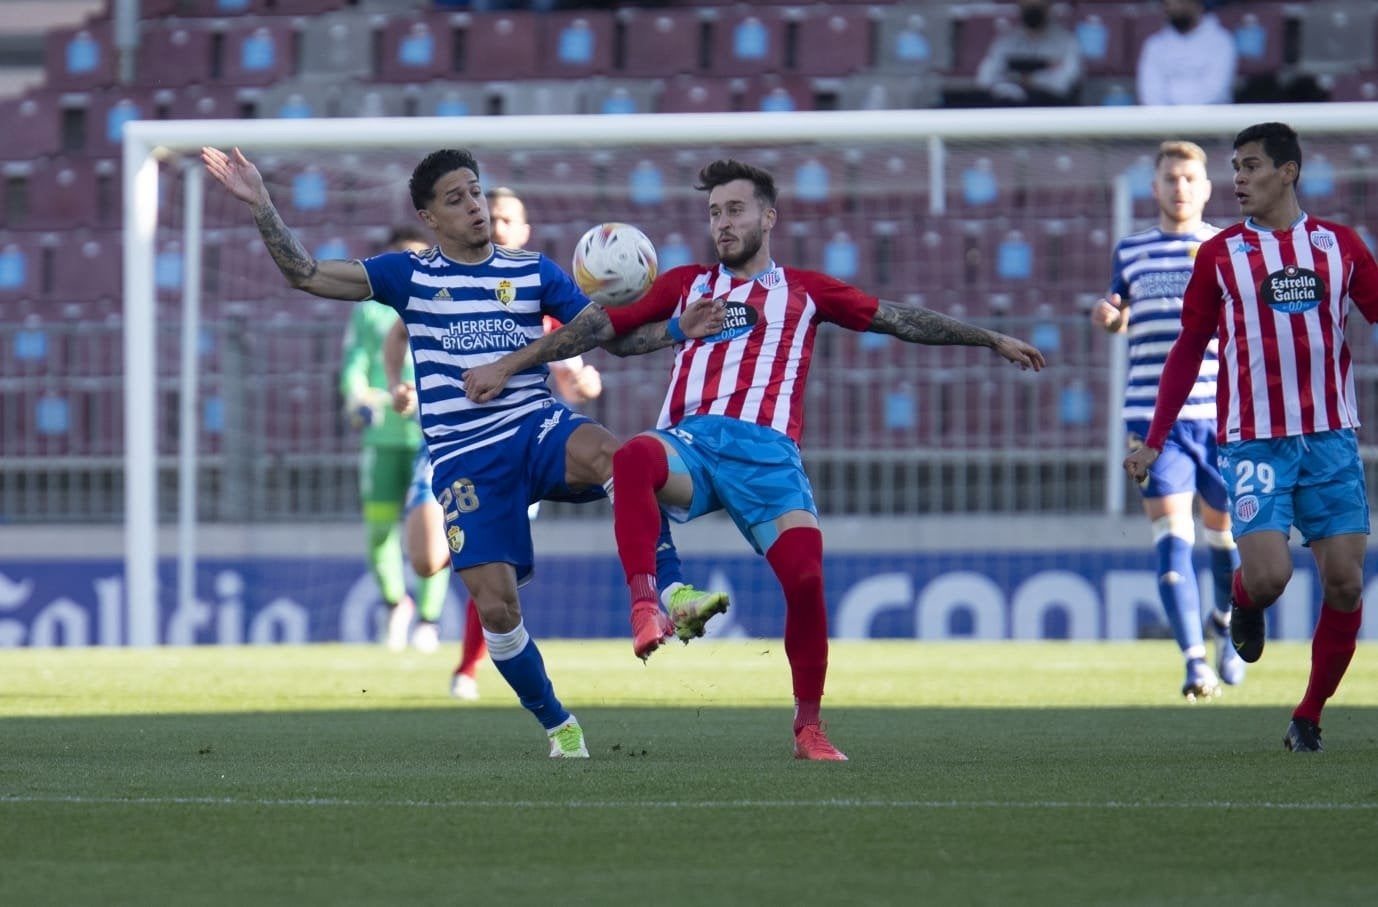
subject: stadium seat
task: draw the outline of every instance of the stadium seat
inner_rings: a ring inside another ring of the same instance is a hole
[[[213,50],[217,34],[206,23],[173,19],[165,22],[145,20],[140,27],[139,44],[135,54],[135,80],[138,85],[151,87],[176,89],[189,83],[206,82],[219,76],[214,67],[215,57]]]
[[[878,73],[911,75],[935,70],[944,71],[951,67],[953,27],[952,19],[947,7],[939,5],[916,6],[908,4],[897,4],[874,8],[872,12],[878,38],[875,66]]]
[[[1280,2],[1258,2],[1221,7],[1218,12],[1221,23],[1234,34],[1236,47],[1238,72],[1243,75],[1275,73],[1284,63],[1285,30],[1289,6]]]
[[[746,89],[743,80],[716,77],[676,76],[667,80],[658,102],[660,113],[672,113],[728,112],[737,109],[737,97]]]
[[[711,62],[709,71],[718,76],[743,76],[771,72],[782,72],[785,68],[786,24],[784,7],[743,5],[739,7],[714,8],[709,22],[713,36]]]
[[[699,11],[691,9],[657,9],[626,7],[616,10],[616,35],[618,39],[614,49],[614,62],[619,74],[631,77],[657,77],[696,73],[704,70],[709,50],[702,43],[704,20]]]
[[[57,93],[40,90],[33,90],[20,97],[0,100],[0,122],[5,123],[6,139],[1,155],[8,159],[27,159],[56,152],[59,148],[61,115]]]
[[[298,70],[301,75],[352,78],[368,78],[372,76],[373,53],[373,37],[372,24],[369,18],[352,13],[329,13],[307,19],[301,35],[301,55]]]
[[[1315,2],[1304,6],[1300,12],[1300,49],[1298,63],[1303,70],[1313,73],[1341,74],[1375,68],[1375,10],[1371,4],[1336,2]]]
[[[782,113],[813,110],[816,106],[812,80],[804,76],[784,76],[773,73],[766,73],[742,79],[744,89],[738,97],[740,110]]]
[[[534,78],[540,70],[540,34],[536,15],[529,12],[504,12],[500,13],[477,13],[456,17],[467,24],[463,26],[456,48],[455,70],[467,80],[500,80]]]
[[[122,241],[118,231],[68,230],[57,233],[44,234],[42,241],[44,255],[51,255],[53,264],[51,298],[60,302],[91,300],[109,296],[120,287],[122,267]]]
[[[540,51],[536,75],[541,78],[579,78],[610,74],[613,70],[614,52],[614,14],[609,10],[582,9],[572,11],[547,13],[538,17]]]
[[[858,7],[820,5],[804,8],[796,13],[787,13],[784,70],[815,76],[845,76],[868,69],[871,64],[870,38],[872,21],[867,9]]]
[[[449,81],[437,81],[415,87],[409,91],[415,107],[415,114],[421,116],[484,116],[488,110],[487,92],[484,87]]]
[[[35,297],[39,292],[41,258],[36,234],[28,232],[18,232],[2,231],[0,235],[0,302],[14,302]],[[10,315],[17,315],[16,311],[11,311]]]
[[[111,88],[84,93],[85,139],[83,147],[66,149],[71,152],[93,157],[117,157],[122,153],[124,124],[133,120],[156,118],[152,94],[146,89]]]
[[[952,30],[952,63],[948,71],[949,76],[963,78],[974,78],[978,68],[996,37],[1013,26],[1013,7],[992,7],[982,4],[970,9],[958,8],[953,11]]]
[[[388,17],[379,32],[381,47],[376,80],[388,82],[424,83],[449,76],[454,65],[454,43],[450,16],[443,14],[433,13]]]
[[[309,20],[290,21],[279,18],[252,19],[246,24],[232,23],[220,35],[223,43],[220,78],[230,85],[263,86],[272,85],[291,76],[298,66],[294,57],[297,31]],[[326,34],[335,35],[332,28]],[[350,38],[356,37],[351,28]]]
[[[167,117],[173,119],[250,119],[256,117],[260,89],[214,84],[191,84],[174,91],[167,106]]]
[[[258,118],[269,119],[300,119],[338,116],[343,86],[350,82],[333,80],[325,81],[303,78],[283,81],[256,91],[256,113]]]
[[[1078,40],[1085,73],[1092,76],[1112,75],[1119,76],[1132,76],[1137,66],[1136,56],[1129,52],[1130,22],[1121,8],[1113,3],[1078,7],[1076,19],[1071,25]]]
[[[45,63],[46,86],[53,89],[72,90],[102,87],[114,83],[114,52],[111,23],[92,20],[75,27],[55,29],[47,34],[45,41]]]
[[[1338,102],[1369,102],[1378,101],[1378,71],[1339,74],[1329,78],[1330,100]]]
[[[580,114],[588,112],[585,108],[586,88],[582,81],[574,79],[560,80],[521,79],[511,81],[491,82],[486,85],[491,112],[506,115]]]
[[[12,219],[7,226],[41,230],[58,230],[76,227],[118,226],[121,215],[119,207],[118,167],[114,160],[93,161],[74,158],[50,158],[7,168],[7,213]],[[11,193],[23,191],[26,198],[23,212],[10,208]]]
[[[586,90],[584,105],[588,113],[607,114],[652,113],[657,109],[657,100],[661,87],[657,80],[620,78],[613,79],[593,78],[583,82]]]
[[[344,117],[396,117],[414,115],[413,105],[414,93],[408,92],[404,86],[350,82],[341,87],[336,107],[336,115]]]
[[[914,109],[931,106],[938,94],[938,77],[933,74],[918,73],[909,75],[865,73],[844,78],[841,83],[838,95],[838,108],[846,110]]]

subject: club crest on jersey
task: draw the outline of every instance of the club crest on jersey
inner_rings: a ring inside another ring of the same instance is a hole
[[[1336,235],[1330,231],[1320,230],[1310,233],[1310,242],[1318,251],[1327,252],[1334,248],[1336,244]]]
[[[504,279],[499,282],[496,288],[496,297],[499,302],[505,306],[510,306],[515,298],[515,287],[511,281]]]
[[[773,288],[781,283],[783,279],[780,269],[776,268],[767,272],[758,279],[758,283],[763,287],[768,289]]]
[[[450,525],[447,530],[447,542],[451,552],[457,554],[461,552],[464,546],[466,540],[464,531],[458,525]]]
[[[1275,311],[1285,314],[1295,314],[1309,311],[1317,307],[1326,294],[1324,282],[1316,272],[1293,265],[1289,265],[1268,275],[1259,284],[1259,297]]]
[[[1248,523],[1258,516],[1260,509],[1259,499],[1253,494],[1240,496],[1235,503],[1234,512],[1234,518],[1242,523]]]
[[[736,301],[725,301],[723,327],[717,334],[705,338],[705,342],[716,342],[735,339],[749,333],[755,326],[761,317],[755,308]]]

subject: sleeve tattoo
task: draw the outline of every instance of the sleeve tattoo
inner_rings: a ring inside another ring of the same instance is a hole
[[[879,307],[868,331],[892,335],[908,342],[929,345],[957,345],[991,347],[995,343],[997,335],[990,331],[952,318],[922,307],[881,300]]]
[[[625,357],[649,353],[673,345],[675,341],[670,337],[666,328],[666,322],[662,321],[644,325],[625,335],[614,338],[604,344],[604,348],[615,355]]]
[[[254,210],[254,218],[266,246],[279,269],[293,286],[299,287],[317,273],[318,265],[315,259],[287,227],[274,207],[270,204]]]

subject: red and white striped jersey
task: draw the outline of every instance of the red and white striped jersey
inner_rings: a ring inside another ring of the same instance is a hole
[[[1351,356],[1344,337],[1350,300],[1370,323],[1378,320],[1378,266],[1369,250],[1351,228],[1303,215],[1290,229],[1269,231],[1246,219],[1202,243],[1184,297],[1182,319],[1183,331],[1219,337],[1218,437],[1221,442],[1282,437],[1359,426]]]
[[[691,415],[718,414],[773,428],[799,442],[802,433],[804,391],[818,324],[828,322],[859,332],[870,326],[878,309],[878,300],[843,282],[818,272],[773,266],[750,279],[737,279],[720,266],[690,265],[672,269],[659,277],[646,296],[629,306],[607,310],[619,336],[645,324],[679,316],[691,302],[708,296],[726,302],[725,326],[717,335],[678,344],[669,389],[656,427],[671,427]]]

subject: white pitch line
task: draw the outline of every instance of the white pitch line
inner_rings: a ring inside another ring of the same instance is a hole
[[[790,800],[652,801],[417,800],[357,800],[334,798],[132,797],[99,797],[56,795],[0,795],[0,804],[148,805],[153,806],[210,806],[467,809],[482,808],[561,809],[674,809],[697,810],[751,808],[756,809],[789,809],[812,808],[944,810],[968,809],[991,810],[1150,810],[1253,809],[1291,811],[1365,811],[1378,809],[1378,803],[1194,801],[1186,802],[1084,801],[971,801],[842,799]]]

